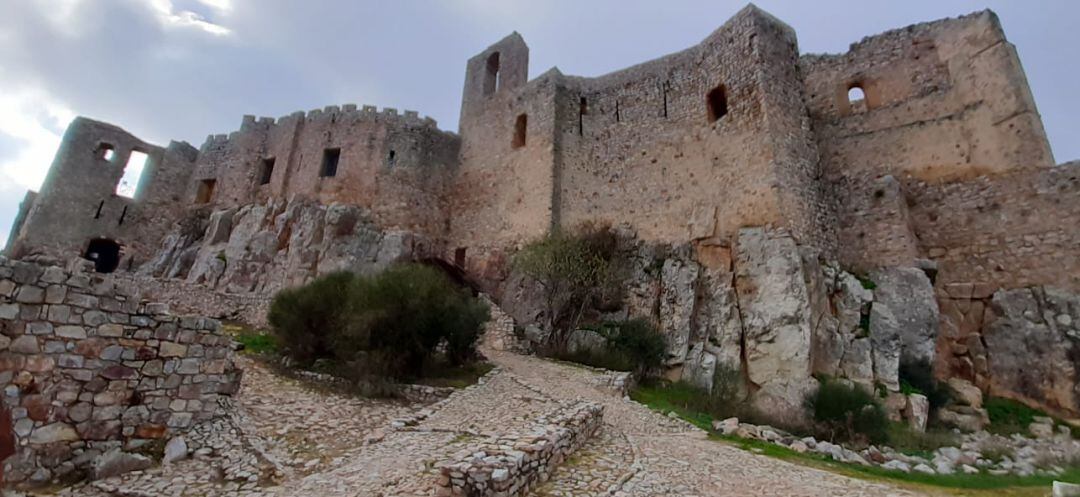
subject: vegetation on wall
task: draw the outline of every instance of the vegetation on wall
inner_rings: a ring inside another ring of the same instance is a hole
[[[592,329],[602,337],[604,343],[596,347],[553,353],[553,356],[559,359],[611,370],[632,372],[638,379],[643,378],[663,365],[667,344],[665,338],[650,321],[641,318],[617,322],[606,322]]]

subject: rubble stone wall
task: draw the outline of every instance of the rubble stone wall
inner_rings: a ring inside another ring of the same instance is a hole
[[[238,390],[241,373],[232,362],[231,339],[221,333],[218,321],[196,316],[171,316],[167,305],[143,302],[138,286],[103,275],[1,259],[0,266],[0,384],[4,389],[3,403],[12,420],[16,453],[3,462],[5,483],[44,483],[86,470],[95,457],[117,446],[137,447],[148,440],[165,438],[221,413],[224,401]]]
[[[462,451],[457,460],[440,463],[440,475],[436,483],[436,495],[470,497],[507,496],[527,495],[530,489],[547,479],[561,463],[585,444],[602,426],[603,406],[594,403],[580,402],[559,409],[537,419],[533,426],[520,431],[503,434]]]

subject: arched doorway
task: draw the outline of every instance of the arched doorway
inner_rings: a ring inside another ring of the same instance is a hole
[[[119,265],[121,256],[121,246],[116,241],[100,238],[90,240],[83,258],[85,258],[94,262],[95,266],[95,271],[102,273],[111,273],[115,271]]]

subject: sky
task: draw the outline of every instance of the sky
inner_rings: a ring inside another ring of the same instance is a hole
[[[0,0],[0,167],[0,246],[26,191],[39,189],[67,124],[78,114],[119,125],[145,141],[162,145],[177,139],[199,146],[208,135],[238,130],[243,114],[278,117],[297,111],[350,103],[414,110],[437,119],[441,128],[456,131],[466,59],[513,31],[520,32],[530,47],[530,78],[557,66],[564,74],[596,76],[695,45],[744,6],[745,1],[609,0]],[[1080,18],[1080,1],[1048,0],[1038,2],[945,0],[759,1],[755,3],[796,29],[802,53],[840,53],[862,37],[907,25],[991,8],[999,14],[1009,40],[1017,47],[1058,163],[1080,158],[1078,134],[1080,64],[1076,64],[1075,22]]]

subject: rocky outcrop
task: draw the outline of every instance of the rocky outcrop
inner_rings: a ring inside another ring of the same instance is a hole
[[[811,312],[808,292],[804,277],[802,260],[794,239],[784,232],[766,230],[762,228],[747,228],[740,231],[737,245],[735,286],[738,296],[738,304],[742,320],[745,367],[749,382],[756,387],[755,403],[771,412],[783,412],[790,409],[801,411],[803,400],[816,384],[811,375],[810,351],[811,347]]]
[[[887,306],[895,321],[900,342],[900,363],[922,364],[933,364],[939,317],[939,312],[932,284],[926,273],[921,269],[913,267],[888,267],[871,272],[870,277],[874,284],[874,306]]]
[[[988,358],[990,395],[1015,398],[1072,416],[1080,415],[1080,296],[1050,288],[1036,287],[995,292],[993,296],[982,336]]]
[[[427,258],[440,253],[436,244],[422,236],[410,232],[381,230],[376,226],[368,210],[360,206],[338,204],[324,205],[311,201],[297,199],[292,201],[275,200],[207,213],[195,213],[206,217],[179,222],[173,232],[167,236],[157,256],[138,269],[140,273],[159,277],[179,278],[228,293],[269,295],[281,288],[302,284],[316,276],[339,270],[347,270],[365,274],[376,272],[396,261]]]

